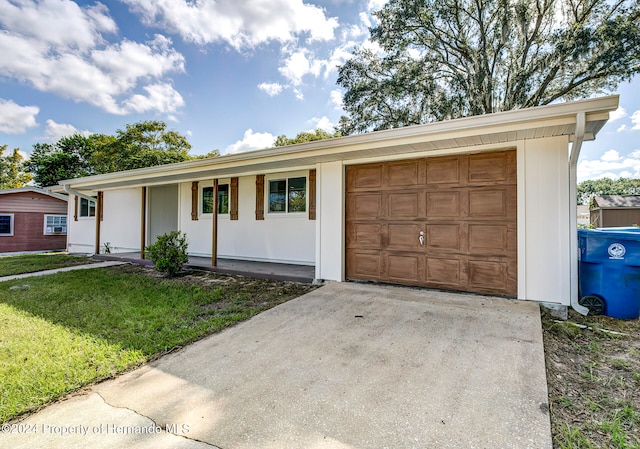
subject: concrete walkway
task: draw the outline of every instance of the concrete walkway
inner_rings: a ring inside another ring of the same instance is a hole
[[[62,272],[86,269],[101,268],[120,265],[126,264],[128,262],[116,261],[107,261],[105,262],[101,262],[89,264],[73,266],[28,273],[0,277],[0,282],[26,278],[30,277],[47,275]]]
[[[93,386],[84,393],[48,407],[20,423],[24,432],[0,435],[1,448],[205,448],[248,449],[515,448],[546,449],[552,448],[541,327],[538,304],[497,298],[444,293],[416,289],[335,282],[314,291],[113,380]]]

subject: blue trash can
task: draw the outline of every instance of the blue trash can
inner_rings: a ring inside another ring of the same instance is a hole
[[[602,228],[578,230],[579,250],[579,303],[587,307],[594,313],[603,313],[608,316],[621,319],[637,319],[640,315],[640,228]]]

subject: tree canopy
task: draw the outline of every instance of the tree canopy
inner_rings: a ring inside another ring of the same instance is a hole
[[[295,138],[290,138],[283,134],[278,136],[275,141],[274,146],[276,147],[289,145],[313,141],[329,139],[330,138],[340,137],[341,135],[339,132],[331,133],[319,128],[313,131],[303,131],[298,133]]]
[[[578,204],[589,205],[595,196],[600,195],[613,195],[640,194],[640,179],[628,178],[620,178],[615,180],[610,178],[600,178],[602,179],[588,180],[584,181],[578,184],[577,192],[578,194]]]
[[[26,165],[33,175],[35,183],[40,186],[51,186],[62,180],[85,176],[179,162],[191,159],[188,153],[191,147],[187,139],[179,133],[166,129],[166,123],[159,121],[145,121],[126,125],[124,130],[117,130],[115,135],[95,134],[85,136],[78,134],[61,138],[55,144],[43,143],[35,144],[30,159]]]
[[[390,0],[375,16],[378,22],[370,31],[372,43],[380,45],[380,52],[365,48],[355,51],[352,58],[339,68],[338,84],[344,89],[344,109],[349,115],[341,119],[339,130],[344,134],[397,127],[548,104],[555,101],[582,98],[613,89],[621,82],[640,72],[640,3],[636,0]]]
[[[16,148],[6,156],[4,154],[7,149],[7,145],[0,145],[0,189],[6,189],[24,187],[31,179],[31,175],[24,170],[23,162],[23,158],[18,148]]]

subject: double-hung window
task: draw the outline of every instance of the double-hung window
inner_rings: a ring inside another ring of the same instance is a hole
[[[269,213],[287,213],[306,212],[307,205],[306,202],[306,177],[293,177],[295,178],[278,179],[269,181]]]
[[[218,184],[218,214],[229,214],[229,184]],[[202,188],[202,193],[201,214],[212,214],[213,212],[214,186],[208,186]]]
[[[63,235],[67,233],[67,215],[44,215],[44,235]]]
[[[0,214],[0,236],[13,236],[14,226],[14,214]]]
[[[95,215],[95,211],[96,205],[95,201],[90,201],[85,198],[80,198],[80,207],[79,216],[82,217],[94,217]]]

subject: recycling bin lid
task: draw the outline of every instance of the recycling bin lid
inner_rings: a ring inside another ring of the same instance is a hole
[[[612,227],[610,228],[582,229],[578,230],[579,235],[589,238],[599,238],[625,240],[640,241],[640,227]]]

